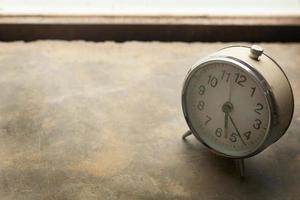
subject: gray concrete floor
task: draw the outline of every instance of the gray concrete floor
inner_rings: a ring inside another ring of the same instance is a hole
[[[191,136],[186,143],[181,140],[181,135],[188,129],[181,111],[180,96],[182,83],[188,69],[198,59],[228,44],[216,43],[141,43],[137,42],[119,43],[108,42],[102,43],[80,42],[44,41],[28,43],[19,42],[11,43],[0,43],[0,200],[20,199],[25,200],[51,200],[138,199],[278,199],[300,199],[300,107],[299,102],[300,90],[300,44],[262,44],[265,48],[283,67],[291,81],[295,97],[295,116],[290,128],[284,137],[259,155],[246,160],[246,179],[240,180],[233,161],[212,154]]]

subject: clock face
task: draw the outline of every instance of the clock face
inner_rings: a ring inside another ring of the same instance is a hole
[[[259,148],[264,141],[269,129],[270,119],[270,110],[268,102],[263,90],[257,79],[252,74],[247,72],[246,69],[234,64],[227,62],[210,62],[193,70],[189,77],[188,81],[185,86],[183,101],[183,108],[191,130],[208,146],[212,149],[228,156],[237,157],[241,157],[249,155]]]

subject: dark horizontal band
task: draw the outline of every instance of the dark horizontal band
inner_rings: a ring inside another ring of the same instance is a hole
[[[105,41],[110,40],[119,42],[136,40],[139,41],[180,41],[191,42],[195,41],[210,42],[222,41],[223,42],[239,41],[256,42],[300,42],[300,17],[194,17],[135,17],[117,16],[113,17],[81,16],[70,16],[66,17],[62,16],[0,16],[0,40],[5,41],[23,40],[28,41],[43,39],[79,40],[98,41]]]

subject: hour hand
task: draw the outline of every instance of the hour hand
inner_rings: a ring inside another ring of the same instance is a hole
[[[224,124],[224,137],[227,138],[228,136],[228,120],[229,114],[233,109],[233,105],[229,102],[225,102],[227,103],[224,103],[222,107],[222,111],[223,111],[225,115]]]
[[[224,123],[225,121],[224,128],[224,137],[227,138],[228,136],[228,117],[229,115],[226,111],[225,114],[225,118]]]

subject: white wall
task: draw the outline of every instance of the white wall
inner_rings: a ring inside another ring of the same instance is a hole
[[[208,15],[244,15],[248,16],[259,15],[265,16],[274,15],[300,16],[300,0],[236,0],[105,0],[107,1],[101,0],[0,0],[0,14],[15,14],[54,15],[63,15],[67,14],[74,15],[187,15],[191,16]]]

